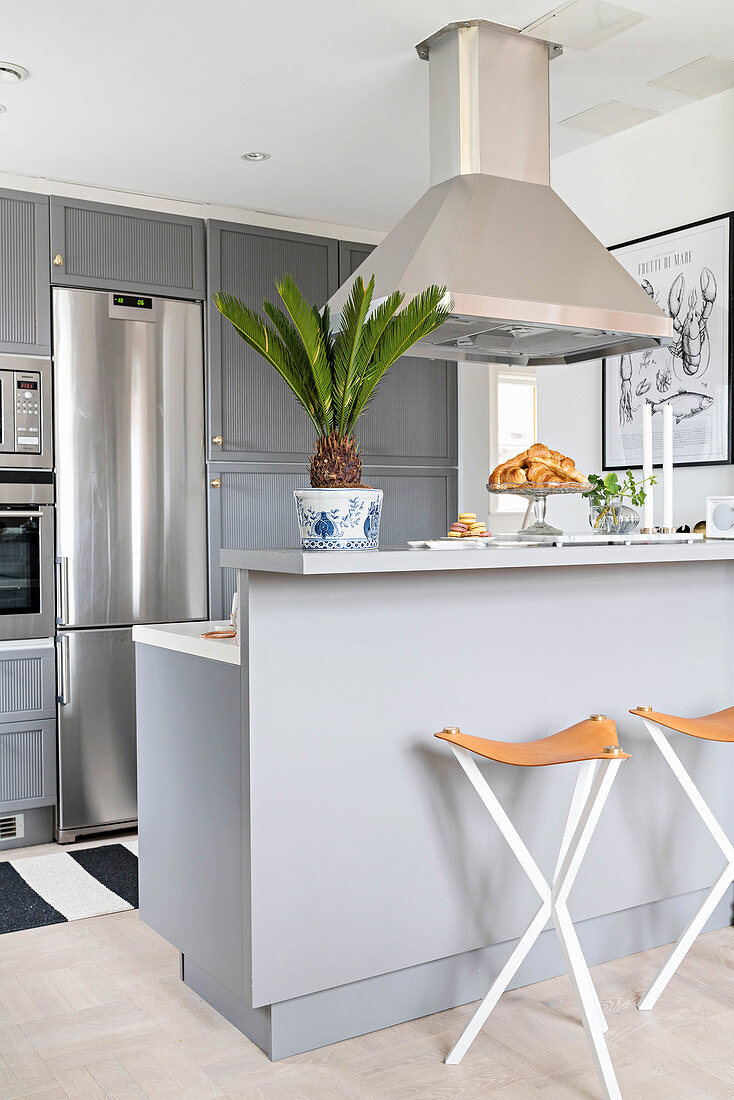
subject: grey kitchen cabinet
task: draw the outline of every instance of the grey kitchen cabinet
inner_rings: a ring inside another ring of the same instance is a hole
[[[366,460],[413,466],[434,465],[456,466],[458,459],[458,440],[457,365],[443,360],[405,356],[392,367],[378,389],[373,400],[357,424],[355,435]],[[370,254],[373,246],[340,241],[340,282],[345,281]]]
[[[236,571],[219,567],[220,551],[225,548],[286,548],[300,545],[292,490],[307,486],[307,476],[302,462],[288,463],[225,463],[209,465],[210,480],[220,484],[210,485],[209,518],[211,545],[211,615],[215,620],[227,616],[236,584]],[[415,469],[387,466],[364,466],[364,483],[384,490],[384,500],[380,536],[380,546],[402,546],[410,538],[427,538],[444,533],[457,508],[457,482],[455,470],[440,467]]]
[[[49,237],[49,204],[46,196],[0,189],[0,353],[50,355],[50,302],[48,241]]]
[[[51,280],[55,285],[149,294],[203,301],[206,295],[204,224],[202,220],[157,212],[63,198],[52,197],[50,205],[51,225]]]
[[[56,723],[53,718],[35,722],[3,723],[0,727],[0,815],[22,811],[28,811],[55,804],[57,792],[56,749]]]
[[[210,301],[208,331],[209,395],[209,456],[211,460],[242,461],[304,459],[312,451],[314,431],[289,389],[268,363],[246,345]],[[264,299],[279,301],[275,280],[290,273],[310,303],[321,307],[338,287],[338,243],[332,239],[215,221],[208,223],[208,277],[210,297],[219,290],[242,299],[249,306],[258,311]],[[212,439],[222,436],[222,444],[213,444]]]

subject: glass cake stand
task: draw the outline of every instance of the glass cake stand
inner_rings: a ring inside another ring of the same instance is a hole
[[[547,500],[548,496],[577,494],[585,492],[589,488],[588,484],[570,483],[555,485],[534,485],[528,484],[493,486],[487,485],[488,493],[499,495],[516,495],[532,501],[534,522],[518,532],[518,537],[528,539],[540,536],[557,536],[563,534],[561,530],[552,526],[546,522]]]

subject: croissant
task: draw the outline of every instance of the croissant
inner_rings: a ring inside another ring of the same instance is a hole
[[[553,453],[545,444],[539,443],[535,443],[529,448],[526,453],[528,460],[534,462],[539,461],[543,462],[552,457]]]
[[[551,459],[548,459],[543,461],[549,469],[560,477],[561,481],[569,481],[581,484],[586,484],[587,480],[585,476],[579,473],[572,464],[569,469]]]
[[[550,484],[588,484],[587,479],[577,471],[573,459],[540,443],[535,443],[526,451],[500,464],[493,472],[489,480],[489,486],[518,485],[526,483],[539,485]]]
[[[495,470],[490,477],[490,485],[495,486],[502,484],[505,480],[504,475],[514,469],[520,468],[524,465],[528,452],[526,451],[500,464]]]

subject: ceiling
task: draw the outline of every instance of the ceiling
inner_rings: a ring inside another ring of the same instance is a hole
[[[389,229],[428,186],[428,66],[417,58],[413,45],[449,21],[477,17],[523,28],[558,5],[549,0],[463,0],[461,5],[443,0],[310,0],[206,0],[130,0],[114,5],[93,0],[18,0],[4,5],[0,30],[0,59],[26,66],[31,77],[19,86],[0,85],[0,170],[377,229]],[[557,123],[611,99],[662,112],[690,103],[690,97],[646,83],[708,53],[734,59],[732,0],[623,0],[624,5],[650,17],[587,52],[569,49],[551,65],[552,145],[555,157],[598,139],[593,134]],[[270,160],[245,164],[239,156],[249,150],[267,150]],[[681,135],[681,156],[695,156],[693,135]]]

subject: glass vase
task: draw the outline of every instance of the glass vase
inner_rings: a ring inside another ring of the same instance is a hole
[[[634,531],[639,527],[640,519],[638,512],[631,506],[623,502],[621,498],[615,498],[600,505],[591,505],[589,519],[590,525],[596,533],[611,534],[625,534]]]

